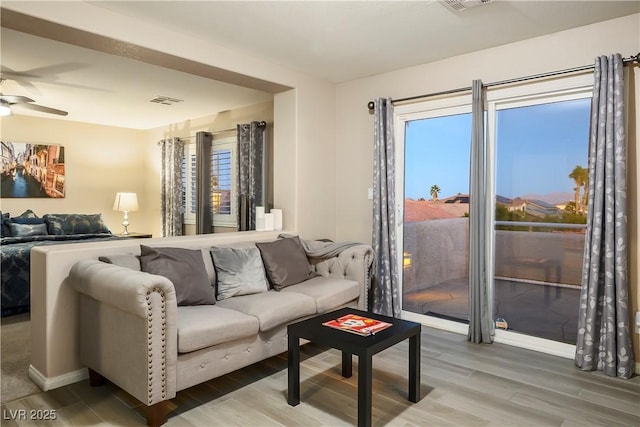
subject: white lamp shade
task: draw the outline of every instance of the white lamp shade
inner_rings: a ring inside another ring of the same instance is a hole
[[[137,211],[139,207],[136,193],[128,193],[120,192],[116,194],[115,203],[114,201],[113,210],[120,211],[127,211],[125,212]]]

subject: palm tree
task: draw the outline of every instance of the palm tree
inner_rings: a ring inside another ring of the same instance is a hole
[[[576,208],[576,213],[583,213],[586,209],[586,202],[587,198],[586,189],[586,185],[588,181],[588,170],[581,166],[577,165],[569,175],[569,178],[573,179],[576,185],[574,188],[574,200]],[[581,199],[580,195],[582,187],[585,187],[585,190],[583,198]]]
[[[589,181],[589,176],[588,169],[584,169],[584,174],[585,172],[583,187],[584,187],[583,192],[581,203],[582,205],[582,212],[585,213],[587,212],[588,195]]]
[[[431,186],[430,193],[434,202],[438,200],[438,194],[441,190],[439,186],[434,184],[434,185]]]

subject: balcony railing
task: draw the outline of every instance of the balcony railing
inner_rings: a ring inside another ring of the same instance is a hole
[[[586,229],[586,224],[553,223],[529,222],[511,221],[496,221],[493,223],[497,226],[515,226],[519,227],[540,228],[546,228],[569,229],[577,229],[579,230]]]
[[[495,276],[502,279],[572,287],[579,287],[581,282],[584,235],[585,224],[547,223],[530,222],[496,221],[496,226],[529,227],[529,231],[496,230],[495,241]]]
[[[509,230],[495,230],[495,277],[501,279],[566,287],[579,287],[581,282],[583,250],[584,246],[584,224],[495,221],[496,226],[523,227],[537,231]],[[410,292],[414,290],[426,289],[444,282],[468,277],[468,218],[458,218],[405,223],[404,238],[404,251],[411,260],[410,267],[404,269],[404,290]]]

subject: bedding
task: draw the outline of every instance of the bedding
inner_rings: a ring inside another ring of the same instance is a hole
[[[1,316],[4,317],[29,311],[30,305],[30,253],[33,246],[53,245],[58,244],[105,240],[113,240],[122,238],[111,233],[104,223],[101,214],[49,214],[40,218],[32,210],[28,210],[16,217],[12,217],[7,213],[2,212],[2,217],[0,245],[1,296],[0,305]]]

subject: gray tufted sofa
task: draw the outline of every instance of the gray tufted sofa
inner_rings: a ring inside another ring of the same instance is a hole
[[[134,254],[119,258],[114,265],[90,258],[77,262],[71,270],[69,277],[73,286],[80,295],[80,359],[89,369],[89,378],[92,385],[99,385],[106,378],[148,406],[146,423],[152,427],[166,422],[168,415],[168,401],[176,396],[177,392],[281,353],[287,350],[286,326],[290,323],[345,306],[349,306],[366,310],[371,268],[374,260],[372,248],[366,245],[348,247],[336,256],[311,264],[319,276],[286,288],[279,292],[274,290],[252,295],[235,296],[212,305],[177,306],[174,286],[169,279],[140,271]],[[215,272],[207,247],[201,247],[210,282],[215,283]],[[253,246],[255,242],[244,242],[227,245],[235,247]]]

